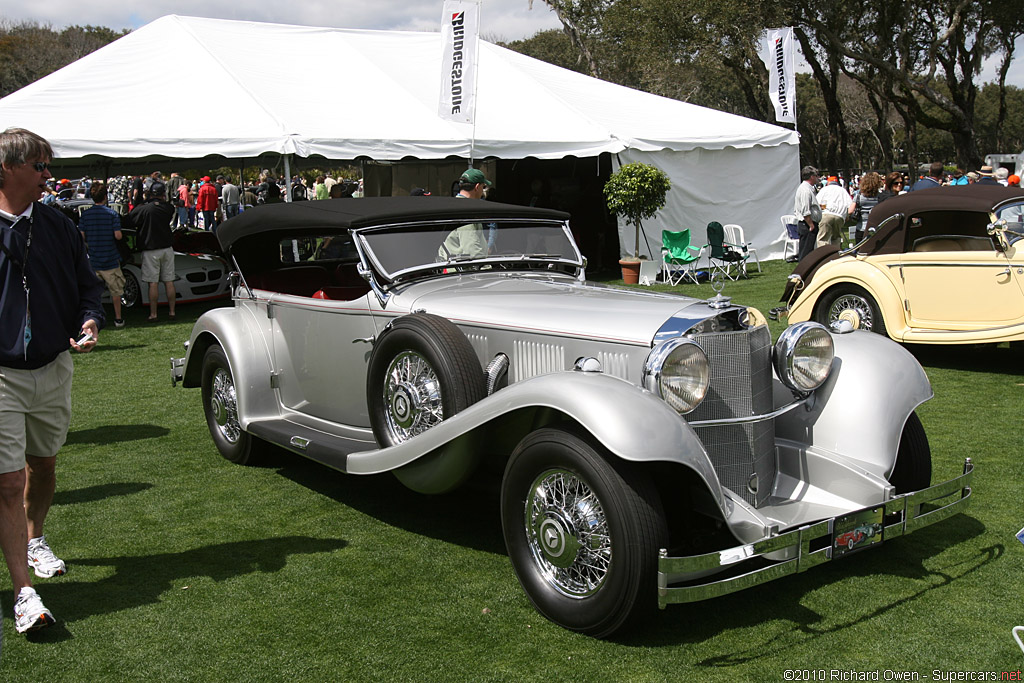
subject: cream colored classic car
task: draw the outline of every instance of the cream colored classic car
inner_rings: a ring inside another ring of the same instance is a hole
[[[835,247],[820,247],[802,260],[789,281],[782,301],[789,302],[789,323],[812,320],[826,325],[847,320],[854,329],[872,330],[900,342],[946,344],[1017,341],[1024,338],[1024,189],[974,185],[929,189],[891,198],[877,205],[869,216],[866,239],[848,250],[839,252]]]

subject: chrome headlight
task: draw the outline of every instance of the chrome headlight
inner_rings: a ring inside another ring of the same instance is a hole
[[[788,388],[801,393],[807,393],[820,387],[826,380],[830,373],[834,356],[834,348],[831,336],[823,325],[813,322],[803,322],[792,325],[781,334],[774,347],[773,362],[777,376]]]
[[[645,361],[643,373],[643,386],[664,400],[668,405],[681,414],[687,414],[696,408],[704,398],[710,379],[709,363],[706,355],[696,343],[686,338],[674,338],[660,344],[654,348]]]

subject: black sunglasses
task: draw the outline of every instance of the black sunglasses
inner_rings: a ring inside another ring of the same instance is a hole
[[[50,164],[43,162],[33,162],[32,166],[36,172],[42,173],[50,168]]]

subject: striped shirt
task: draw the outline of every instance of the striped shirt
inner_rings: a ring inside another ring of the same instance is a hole
[[[89,258],[94,270],[109,270],[120,266],[120,257],[115,240],[114,231],[121,229],[120,216],[106,205],[96,205],[83,212],[79,221],[79,228],[85,235],[85,239],[88,246]]]

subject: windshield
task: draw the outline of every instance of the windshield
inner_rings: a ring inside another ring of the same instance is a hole
[[[1019,233],[1024,233],[1024,202],[1020,202],[1000,207],[996,212],[997,219],[1002,219],[1006,220],[1009,230]],[[1011,244],[1018,240],[1022,239],[1019,235],[1009,234],[1007,236]]]
[[[563,223],[499,220],[475,223],[437,222],[365,230],[359,233],[359,237],[376,266],[388,279],[395,280],[405,275],[426,270],[447,272],[452,265],[461,270],[472,267],[499,266],[506,269],[519,268],[529,269],[544,268],[552,264],[562,264],[569,268],[582,266],[581,256]]]

